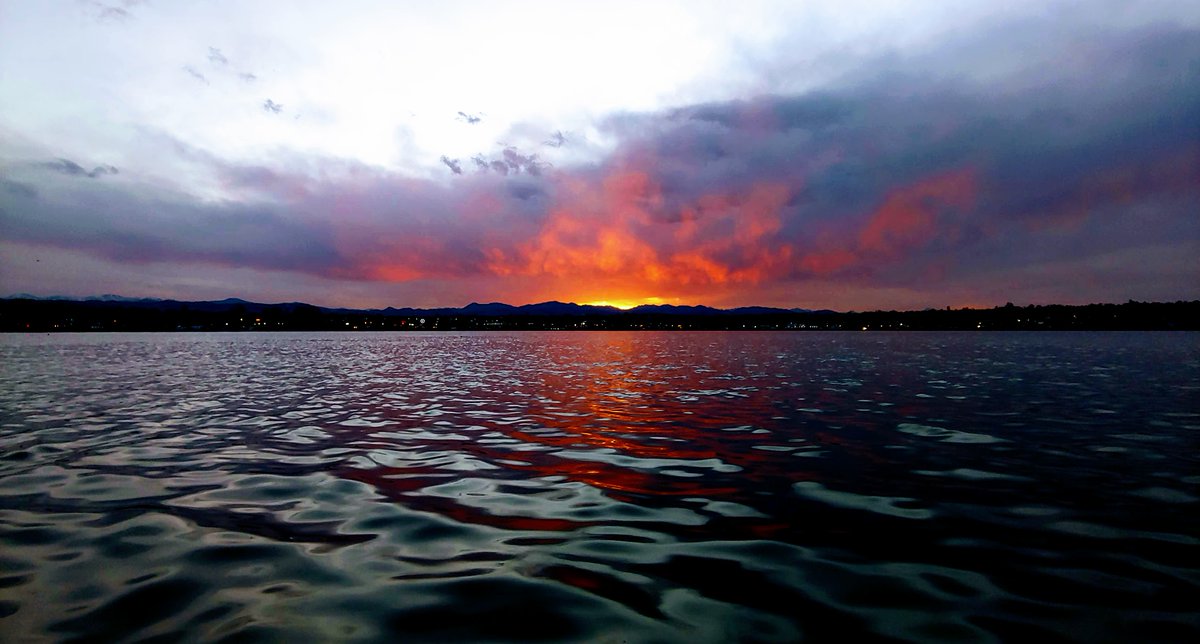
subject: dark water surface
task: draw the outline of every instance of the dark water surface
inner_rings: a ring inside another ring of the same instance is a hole
[[[0,640],[182,640],[373,641],[513,640],[666,641],[811,640],[1009,641],[1027,637],[1089,641],[1197,641],[1200,619],[1200,333],[644,333],[0,335]]]

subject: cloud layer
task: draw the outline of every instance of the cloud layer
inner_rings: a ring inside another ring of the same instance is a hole
[[[859,61],[852,71],[821,87],[602,116],[592,134],[606,142],[601,155],[554,166],[527,149],[570,150],[578,141],[552,124],[529,124],[528,147],[508,145],[470,157],[429,159],[442,172],[416,173],[309,154],[282,151],[274,163],[225,160],[175,141],[172,152],[179,176],[129,175],[104,162],[89,169],[64,157],[10,161],[0,199],[0,234],[6,242],[81,253],[121,265],[189,265],[196,273],[215,268],[283,272],[335,284],[449,285],[446,297],[490,298],[499,284],[511,299],[617,300],[855,308],[1200,297],[1200,53],[1200,30],[1168,22],[1122,28],[1065,28],[1041,21],[951,42],[901,61]],[[987,73],[961,71],[980,60],[996,60]],[[482,128],[481,117],[459,111],[457,120]],[[1035,53],[1007,51],[1026,42],[1041,43]],[[228,64],[220,49],[208,49],[212,65]],[[260,108],[275,116],[283,106],[266,99]],[[5,283],[10,290],[36,290],[29,284]],[[253,296],[254,284],[230,294]]]

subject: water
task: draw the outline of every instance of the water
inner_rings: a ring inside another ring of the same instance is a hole
[[[0,344],[0,639],[369,641],[528,640],[650,641],[821,640],[997,641],[1031,637],[1085,641],[1196,641],[1200,590],[1200,334],[645,333],[7,335]]]

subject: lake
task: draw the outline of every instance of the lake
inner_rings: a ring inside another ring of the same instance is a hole
[[[447,641],[1005,641],[1023,638],[1086,641],[1197,641],[1200,625],[1200,333],[498,332],[368,334],[81,334],[0,336],[0,640]]]

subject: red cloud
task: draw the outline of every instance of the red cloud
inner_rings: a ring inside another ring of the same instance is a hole
[[[459,224],[448,228],[412,219],[388,236],[377,235],[383,224],[344,228],[335,236],[344,255],[353,261],[334,270],[334,277],[387,281],[484,276],[514,277],[553,283],[573,290],[572,298],[584,299],[585,292],[611,298],[672,297],[767,283],[801,275],[867,274],[880,265],[897,261],[937,240],[952,241],[958,237],[962,214],[972,210],[977,190],[974,170],[963,169],[934,174],[888,192],[879,206],[842,233],[802,245],[804,231],[785,231],[785,212],[798,187],[779,181],[758,181],[742,187],[707,192],[684,201],[668,199],[657,176],[632,162],[601,176],[560,173],[547,178],[554,183],[553,198],[543,219],[515,219],[488,191],[468,194],[446,218]],[[362,216],[351,217],[346,208],[360,205],[343,197],[336,210],[361,224]]]
[[[736,191],[705,194],[684,205],[668,209],[661,185],[650,173],[625,166],[595,181],[576,178],[560,178],[559,198],[538,232],[529,240],[512,248],[493,248],[488,251],[490,269],[500,275],[525,275],[586,280],[600,278],[627,282],[655,292],[681,286],[697,286],[738,282],[755,282],[786,271],[791,248],[776,237],[782,226],[782,210],[793,190],[784,184],[764,182]]]
[[[865,256],[891,258],[925,245],[936,235],[954,236],[953,223],[947,215],[968,210],[973,204],[976,192],[974,173],[969,170],[957,170],[936,175],[892,191],[881,206],[872,215],[858,235],[858,251]]]
[[[971,169],[960,169],[928,176],[911,184],[894,189],[886,196],[882,204],[867,217],[849,241],[826,248],[818,248],[800,258],[798,264],[801,269],[813,274],[824,275],[852,272],[856,269],[870,269],[878,264],[900,260],[908,253],[925,247],[939,239],[954,241],[961,235],[961,217],[973,209],[978,191],[976,173]]]

